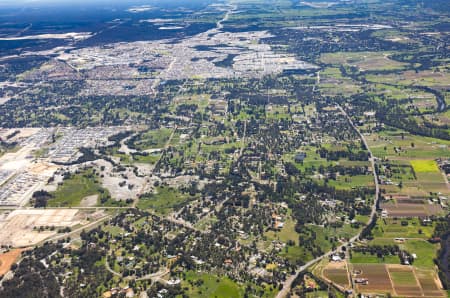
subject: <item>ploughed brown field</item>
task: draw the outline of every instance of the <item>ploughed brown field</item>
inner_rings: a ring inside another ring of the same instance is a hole
[[[348,274],[346,262],[341,262],[337,263],[331,262],[324,268],[323,272],[323,276],[327,279],[331,281],[342,289],[347,289],[350,287],[350,283],[348,278]]]
[[[353,277],[360,278],[368,278],[368,284],[366,285],[356,284],[358,292],[367,293],[392,293],[393,290],[390,278],[385,264],[353,264],[353,271],[359,271],[362,273]]]
[[[383,202],[381,204],[381,208],[387,210],[389,217],[425,217],[438,214],[442,212],[441,206],[436,204],[429,204],[426,200],[420,199],[396,199],[395,201]]]
[[[389,293],[393,296],[406,297],[446,297],[446,293],[441,289],[441,285],[434,270],[418,270],[411,266],[398,265],[370,264],[352,264],[352,272],[359,271],[362,273],[353,276],[353,278],[365,278],[369,280],[367,285],[355,283],[358,292],[366,294],[374,293],[385,294]]]

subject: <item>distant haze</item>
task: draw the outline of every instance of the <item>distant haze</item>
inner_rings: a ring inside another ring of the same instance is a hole
[[[100,4],[119,4],[120,6],[133,5],[156,4],[174,4],[178,3],[180,6],[187,5],[191,3],[197,3],[206,2],[208,1],[196,0],[137,0],[125,0],[127,1],[119,0],[60,0],[0,0],[0,6],[8,6],[15,7],[49,5],[59,5],[64,6],[69,4],[78,6],[83,5],[88,5],[90,6]]]

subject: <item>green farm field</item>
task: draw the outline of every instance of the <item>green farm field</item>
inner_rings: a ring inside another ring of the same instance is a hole
[[[436,162],[433,160],[411,160],[411,164],[413,168],[416,173],[428,173],[439,172],[439,169]]]

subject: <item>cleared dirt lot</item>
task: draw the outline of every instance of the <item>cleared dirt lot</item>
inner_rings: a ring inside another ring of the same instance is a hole
[[[10,269],[13,264],[17,261],[20,256],[22,251],[24,251],[24,249],[14,249],[10,251],[2,254],[0,254],[0,275],[3,275],[7,273]]]
[[[90,164],[99,168],[103,166],[105,170],[100,172],[104,175],[101,180],[102,186],[108,190],[113,198],[117,200],[135,199],[142,191],[146,184],[146,178],[142,177],[137,177],[131,168],[127,168],[124,172],[119,172],[121,173],[114,172],[111,163],[107,162],[103,160],[98,160]],[[131,188],[127,187],[130,185],[134,186]],[[127,178],[126,180],[122,175],[126,176]],[[141,172],[147,173],[143,171],[139,168]],[[122,182],[125,182],[125,184],[121,185]]]
[[[10,213],[0,224],[0,245],[11,245],[14,247],[24,247],[33,245],[57,233],[55,228],[62,227],[71,227],[80,223],[80,219],[76,216],[79,210],[73,209],[54,209],[38,210],[16,210]],[[55,227],[54,231],[48,230],[42,231],[40,232],[32,229],[42,227]]]
[[[20,131],[8,140],[12,142],[22,138],[26,138],[31,136],[38,132],[40,128],[14,128],[10,129],[1,129],[0,132],[0,136],[3,140],[7,138],[7,136],[11,135],[17,131]]]
[[[99,195],[90,195],[92,196],[87,196],[82,199],[80,203],[80,206],[83,207],[91,207],[96,205],[98,200]]]
[[[37,162],[39,163],[35,163],[31,164],[28,170],[33,173],[39,175],[43,175],[49,177],[53,175],[54,173],[58,168],[59,167],[48,163],[42,162]]]

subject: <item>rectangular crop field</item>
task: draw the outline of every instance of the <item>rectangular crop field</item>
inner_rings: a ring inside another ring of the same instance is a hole
[[[382,293],[384,294],[389,293],[394,296],[407,297],[446,297],[444,291],[440,289],[440,285],[435,272],[432,270],[418,270],[411,266],[397,265],[369,264],[353,264],[353,272],[360,270],[360,274],[354,275],[354,278],[366,278],[368,281],[368,285],[356,284],[358,292],[363,293]]]
[[[422,291],[415,277],[414,272],[411,267],[403,266],[401,267],[389,267],[389,272],[396,294],[402,296],[407,296],[416,295]]]
[[[397,200],[394,202],[381,202],[381,209],[386,209],[389,217],[422,217],[440,214],[443,211],[440,205],[434,204],[428,204],[428,202],[424,200],[414,200],[416,201],[411,200],[407,201],[403,200]]]
[[[372,293],[376,292],[383,293],[393,292],[393,290],[388,272],[385,264],[353,264],[353,269],[357,271],[361,271],[361,273],[355,277],[360,278],[364,278],[368,279],[368,284],[366,285],[357,284],[357,290],[362,293]]]
[[[345,262],[333,263],[335,262],[330,262],[323,270],[323,276],[331,281],[343,289],[348,289],[350,285],[350,283],[348,277],[348,273],[347,266]]]
[[[412,160],[410,161],[413,168],[416,173],[422,173],[435,172],[439,172],[439,169],[437,165],[436,161],[432,160]]]
[[[424,295],[426,297],[441,297],[446,293],[443,293],[440,289],[437,284],[437,278],[436,273],[432,270],[416,270],[416,275],[418,279]]]

